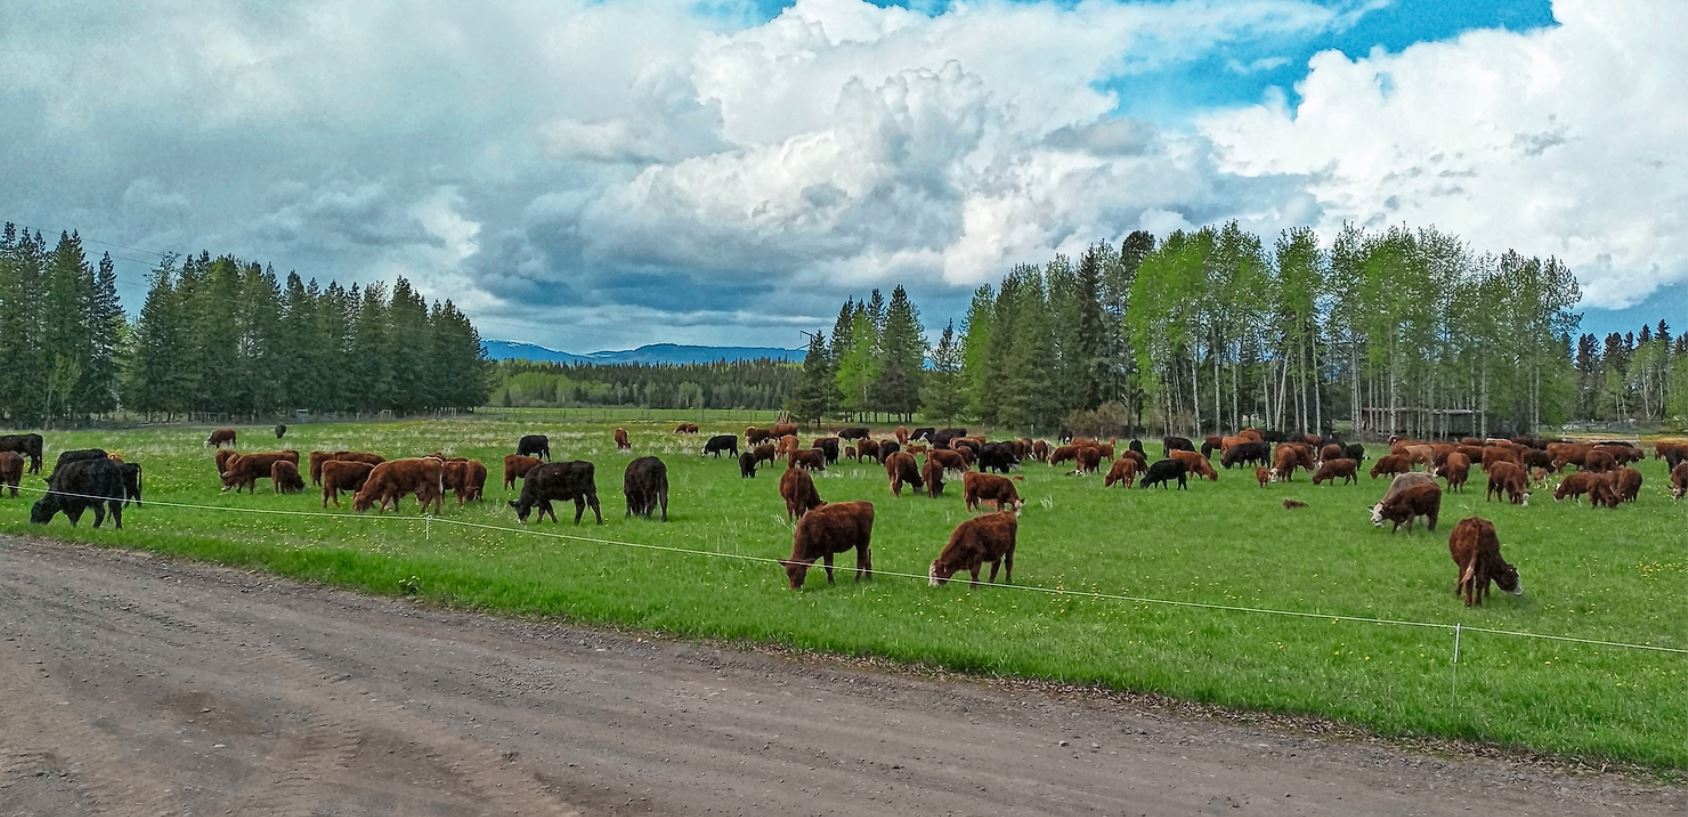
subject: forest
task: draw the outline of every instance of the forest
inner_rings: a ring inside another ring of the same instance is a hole
[[[324,287],[293,272],[282,278],[270,267],[224,255],[164,256],[152,271],[144,304],[131,322],[116,295],[116,277],[109,253],[90,265],[79,235],[63,232],[50,251],[43,236],[6,225],[0,232],[0,357],[7,363],[7,387],[0,391],[0,414],[10,426],[73,424],[122,411],[142,419],[266,418],[292,415],[295,411],[412,414],[483,406],[490,390],[489,374],[475,326],[448,300],[429,303],[401,276],[390,288],[381,282],[347,288],[331,281]]]
[[[497,362],[491,405],[506,407],[627,406],[661,409],[733,409],[765,411],[782,409],[794,387],[799,370],[791,364],[766,359],[762,360],[676,365],[625,364],[619,365],[577,365],[519,360]]]
[[[921,415],[929,421],[974,421],[1033,432],[1066,425],[1198,432],[1249,426],[1318,431],[1342,425],[1378,435],[1524,432],[1573,420],[1680,425],[1688,411],[1688,339],[1672,336],[1667,321],[1602,340],[1578,334],[1580,290],[1570,269],[1554,258],[1476,252],[1456,236],[1431,228],[1370,231],[1349,225],[1325,244],[1307,227],[1286,231],[1269,243],[1231,223],[1157,238],[1139,230],[1118,245],[1093,244],[1075,261],[1061,254],[1040,266],[1017,265],[998,284],[979,286],[961,323],[947,321],[934,346],[922,334],[920,316],[899,286],[887,304],[879,293],[844,303],[830,336],[814,335],[789,408],[799,418]]]

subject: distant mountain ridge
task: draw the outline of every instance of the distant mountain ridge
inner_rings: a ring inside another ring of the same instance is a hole
[[[482,342],[488,358],[495,361],[513,359],[571,364],[604,365],[635,364],[677,365],[767,359],[790,362],[801,362],[807,349],[799,348],[716,346],[702,346],[666,343],[650,344],[629,350],[608,350],[582,354],[569,353],[530,343],[493,339]]]

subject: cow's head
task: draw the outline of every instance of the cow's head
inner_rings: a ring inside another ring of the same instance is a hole
[[[1371,520],[1374,527],[1382,527],[1385,521],[1382,513],[1384,506],[1381,501],[1371,507]]]
[[[1522,506],[1527,506],[1529,502],[1530,496],[1530,492],[1525,490],[1522,494],[1520,504]]]
[[[227,471],[221,474],[221,478],[222,486],[221,491],[225,493],[236,484],[236,477],[233,471]]]
[[[49,522],[54,514],[61,510],[60,499],[56,494],[49,493],[44,496],[32,506],[30,514],[30,523],[35,524],[45,524]]]
[[[1501,562],[1500,567],[1492,577],[1500,589],[1515,596],[1523,596],[1523,590],[1519,573],[1514,565]]]
[[[930,587],[939,587],[946,583],[955,572],[954,568],[945,564],[940,560],[935,560],[930,563],[928,575]]]
[[[526,524],[532,506],[527,503],[517,501],[508,501],[508,505],[515,510],[519,523]]]
[[[800,589],[804,584],[809,563],[783,559],[779,561],[786,574],[789,589],[796,590]]]

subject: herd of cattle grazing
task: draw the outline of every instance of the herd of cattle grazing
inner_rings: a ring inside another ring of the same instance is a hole
[[[1102,486],[1189,488],[1191,481],[1218,481],[1213,456],[1224,470],[1252,467],[1260,486],[1293,482],[1298,470],[1309,472],[1312,485],[1357,484],[1366,448],[1334,438],[1266,433],[1252,429],[1195,441],[1174,435],[1161,439],[1161,458],[1149,463],[1142,441],[1093,440],[1062,433],[1054,443],[1027,438],[991,441],[960,428],[899,428],[879,439],[865,427],[844,428],[802,446],[794,423],[708,437],[700,454],[735,458],[741,478],[754,478],[762,467],[786,463],[777,488],[794,526],[792,555],[781,561],[790,588],[801,588],[808,570],[819,560],[832,583],[834,555],[856,551],[856,579],[871,577],[874,506],[865,501],[827,503],[810,475],[845,460],[876,462],[885,469],[890,493],[899,498],[905,488],[937,499],[957,476],[967,511],[990,510],[959,525],[927,571],[934,586],[965,570],[976,586],[985,563],[1011,583],[1019,516],[1025,504],[1011,473],[1031,461],[1064,468],[1079,476],[1097,473],[1109,462]],[[1581,443],[1531,438],[1465,439],[1454,441],[1391,440],[1388,452],[1371,465],[1369,477],[1389,476],[1388,491],[1370,510],[1373,526],[1436,528],[1443,491],[1463,492],[1474,465],[1487,475],[1486,500],[1528,505],[1532,489],[1542,490],[1558,476],[1553,498],[1608,508],[1637,500],[1643,479],[1634,465],[1647,453],[1628,442]],[[441,513],[447,490],[462,504],[483,500],[488,470],[482,462],[438,453],[391,459],[369,451],[312,451],[302,476],[298,450],[238,453],[236,429],[220,427],[207,438],[222,491],[255,492],[259,481],[268,478],[275,493],[303,493],[308,481],[321,489],[321,505],[340,505],[340,492],[352,493],[355,512],[398,510],[401,498],[412,495],[423,510]],[[119,529],[123,505],[141,502],[142,468],[100,448],[62,452],[47,480],[48,490],[31,510],[31,522],[44,524],[62,510],[73,525],[91,508],[98,528],[108,511]],[[553,462],[548,437],[527,434],[503,460],[503,488],[520,492],[508,505],[523,524],[533,515],[558,521],[553,502],[574,502],[577,526],[588,506],[603,525],[593,462]],[[1522,592],[1517,569],[1501,559],[1499,539],[1492,521],[1473,516],[1459,522],[1449,539],[1450,554],[1459,570],[1456,591],[1468,605],[1481,604],[1491,582],[1507,592]],[[623,474],[627,516],[668,519],[668,467],[656,456],[630,460]],[[16,497],[26,458],[30,474],[40,473],[44,441],[38,433],[0,437],[0,486]],[[1688,496],[1688,442],[1658,442],[1652,456],[1666,461],[1673,498]],[[626,429],[611,433],[618,452],[634,447]],[[698,425],[685,422],[674,429],[680,435],[700,434]],[[1285,509],[1306,508],[1304,501],[1284,499]]]

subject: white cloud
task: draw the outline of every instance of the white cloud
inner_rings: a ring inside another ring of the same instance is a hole
[[[1557,256],[1569,263],[1583,283],[1586,306],[1623,307],[1670,282],[1688,280],[1688,115],[1680,101],[1688,58],[1679,41],[1688,27],[1688,4],[1614,0],[1557,0],[1553,9],[1559,26],[1523,33],[1489,30],[1470,32],[1452,41],[1414,45],[1399,53],[1375,52],[1355,60],[1333,51],[1314,56],[1293,109],[1280,96],[1254,108],[1208,116],[1200,127],[1220,147],[1222,171],[1241,174],[1308,174],[1328,231],[1346,220],[1364,224],[1434,224],[1460,234],[1478,248]]]

